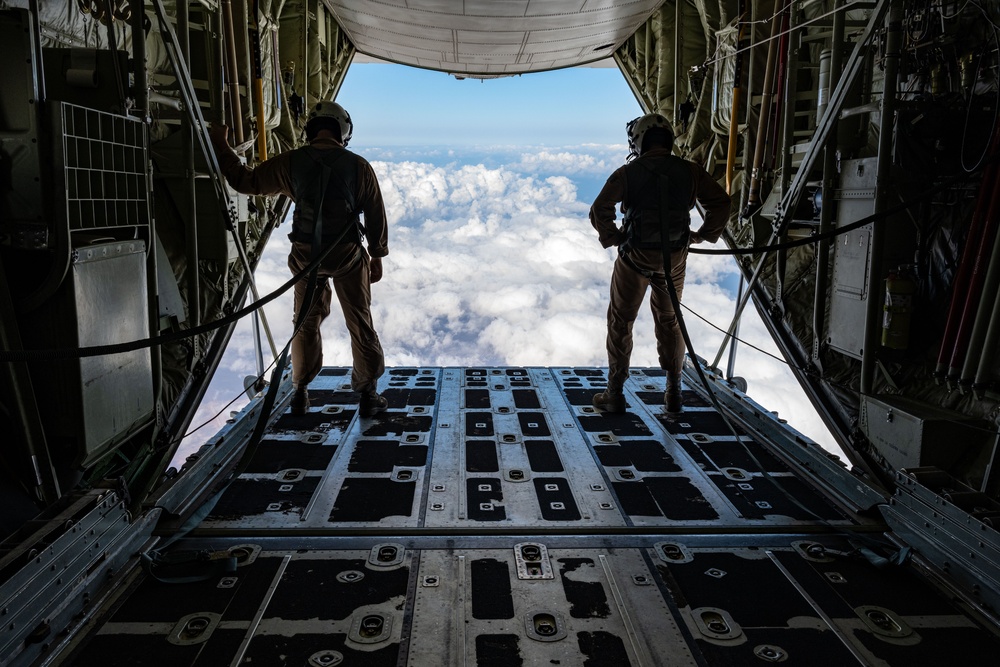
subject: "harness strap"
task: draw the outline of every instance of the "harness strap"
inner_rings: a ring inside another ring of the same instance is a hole
[[[320,151],[310,147],[306,152],[312,160],[326,171],[326,173],[321,182],[321,189],[324,193],[328,185],[329,177],[331,173],[336,176],[337,179],[343,187],[343,192],[348,196],[352,215],[356,214],[356,203],[354,200],[354,193],[350,186],[339,171],[334,171],[333,167],[350,154],[346,149],[342,150],[336,158],[331,163],[327,163]],[[332,151],[322,151],[328,153]]]

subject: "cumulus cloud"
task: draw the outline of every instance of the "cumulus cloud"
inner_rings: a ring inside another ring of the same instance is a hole
[[[385,278],[373,287],[373,317],[390,366],[510,366],[607,365],[604,323],[615,251],[602,249],[587,216],[591,202],[582,200],[578,185],[585,176],[604,178],[621,163],[622,145],[585,148],[507,151],[507,164],[490,164],[444,151],[422,157],[412,153],[395,160],[388,151],[375,151],[372,163],[381,184],[390,223],[390,255],[384,260]],[[833,441],[784,365],[748,347],[738,349],[737,371],[750,380],[750,393],[759,403],[779,412],[804,433],[828,445]],[[733,316],[735,294],[721,286],[737,276],[732,259],[720,256],[691,255],[683,304],[724,330]],[[248,341],[249,327],[242,325],[218,374],[230,376],[229,388],[209,393],[202,415],[216,409],[233,395],[232,378],[253,373],[253,347]],[[265,295],[288,279],[286,229],[282,226],[267,249],[257,272],[258,289]],[[335,300],[333,311],[323,330],[325,365],[351,365],[350,343]],[[658,366],[652,320],[646,304],[635,325],[634,366]],[[713,360],[724,335],[694,315],[685,314],[698,355]],[[279,348],[291,333],[291,293],[266,308]],[[751,305],[742,323],[740,335],[774,353],[778,352]]]
[[[523,153],[517,165],[521,171],[529,173],[543,172],[550,173],[555,172],[567,174],[587,174],[606,177],[621,164],[623,156],[627,155],[627,147],[622,145],[610,147],[593,147],[595,152],[583,152],[571,150],[543,149],[536,152]]]

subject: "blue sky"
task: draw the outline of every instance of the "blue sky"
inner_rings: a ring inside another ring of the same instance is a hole
[[[589,206],[608,176],[624,162],[627,151],[624,125],[642,111],[617,68],[584,68],[494,80],[457,80],[445,74],[386,64],[352,65],[337,99],[351,114],[356,127],[350,148],[371,161],[383,191],[391,231],[383,281],[373,286],[373,318],[385,351],[387,366],[607,366],[605,342],[608,287],[616,251],[602,248],[588,219]],[[785,365],[765,355],[741,346],[736,371],[748,379],[750,396],[823,445],[832,446],[832,439]],[[736,266],[729,257],[694,255],[690,257],[683,303],[724,329],[732,318],[737,280]],[[249,323],[241,321],[193,425],[198,425],[222,409],[223,418],[246,403],[245,397],[224,408],[241,390],[243,377],[255,373]],[[287,222],[271,238],[255,275],[261,295],[269,293],[287,280]],[[351,366],[349,342],[337,302],[323,328],[325,365]],[[652,322],[647,304],[635,324],[634,366],[658,366]],[[694,317],[686,317],[698,355],[713,360],[723,335]],[[292,329],[290,295],[264,308],[280,349]],[[752,307],[741,323],[740,337],[771,352],[778,352]],[[179,459],[206,440],[222,423],[218,420],[183,445]]]
[[[387,64],[355,64],[349,71],[337,99],[351,114],[356,126],[356,144],[418,146],[442,145],[457,146],[527,145],[562,146],[583,143],[611,144],[624,142],[624,123],[641,114],[641,108],[617,68],[579,68],[488,80],[458,79],[445,73]]]

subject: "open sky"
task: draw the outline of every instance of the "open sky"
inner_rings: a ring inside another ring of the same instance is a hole
[[[602,249],[588,219],[589,207],[605,180],[627,157],[625,124],[642,111],[617,68],[582,68],[492,80],[458,80],[445,74],[386,64],[353,64],[336,99],[350,112],[356,128],[349,148],[370,160],[382,186],[391,229],[383,281],[373,286],[373,318],[385,351],[387,366],[556,366],[561,365],[606,366],[605,337],[608,288],[615,251]],[[832,451],[840,451],[785,365],[764,354],[741,345],[735,373],[748,379],[750,397]],[[223,407],[241,392],[243,377],[255,373],[249,323],[241,323],[193,425],[200,424],[222,409],[222,416],[183,444],[177,462],[210,437],[230,413],[246,404],[245,396],[228,408]],[[738,278],[731,258],[691,255],[683,304],[724,330],[732,317]],[[287,222],[273,236],[256,273],[259,292],[266,295],[287,280]],[[349,340],[335,299],[332,313],[323,328],[325,365],[351,365]],[[658,366],[651,316],[645,307],[635,325],[634,366]],[[714,360],[723,335],[690,313],[684,313],[699,355]],[[291,295],[265,307],[280,349],[291,332]],[[741,323],[740,337],[776,355],[777,349],[751,307]]]
[[[643,113],[617,67],[577,68],[490,80],[458,79],[443,73],[385,64],[360,64],[350,69],[337,99],[351,114],[356,126],[355,141],[358,146],[444,146],[485,147],[494,145],[529,146],[565,146],[585,143],[614,144],[623,142],[625,122]]]

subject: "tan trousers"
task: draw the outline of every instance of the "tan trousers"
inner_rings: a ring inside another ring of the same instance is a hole
[[[293,381],[296,387],[305,387],[317,376],[323,365],[322,341],[320,328],[323,320],[329,315],[332,295],[330,279],[337,294],[351,339],[353,362],[351,384],[354,391],[368,393],[375,392],[378,378],[384,373],[384,355],[372,321],[370,308],[371,296],[368,255],[360,244],[344,244],[334,248],[320,267],[313,303],[291,346]],[[310,264],[311,244],[293,242],[288,259],[288,267],[294,275]],[[295,284],[293,323],[307,290],[308,280],[304,279]]]
[[[619,257],[615,262],[610,289],[610,301],[608,312],[607,348],[609,364],[608,387],[611,392],[620,392],[628,375],[630,359],[633,347],[633,326],[647,289],[651,281],[629,266]],[[661,281],[653,280],[652,284],[651,305],[660,367],[669,372],[680,373],[683,365],[685,345],[668,291]],[[671,276],[679,301],[682,296],[688,252],[686,248],[671,254]],[[629,256],[638,267],[662,274],[661,252],[634,249]]]

